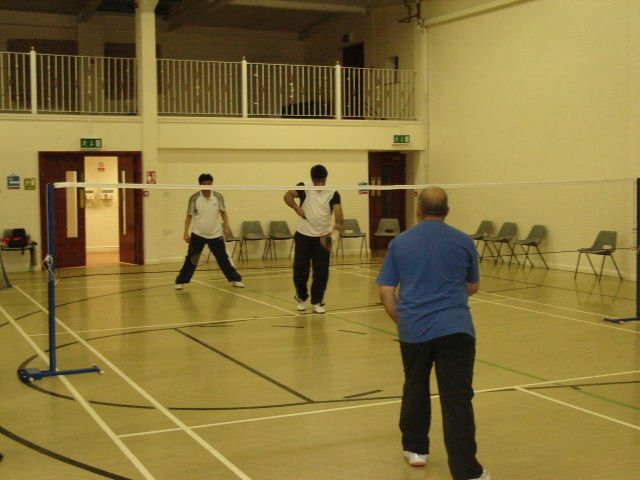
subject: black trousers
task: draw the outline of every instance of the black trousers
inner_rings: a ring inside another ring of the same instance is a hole
[[[472,385],[475,356],[475,337],[460,333],[442,337],[423,343],[413,344],[401,342],[401,352],[405,375],[400,420],[403,449],[409,451],[421,454],[429,453],[429,432],[431,420],[430,385],[429,381],[432,368],[435,364],[436,375],[442,412],[444,438],[450,471],[454,480],[465,480],[480,477],[484,470],[476,458],[475,424],[472,400],[474,394]]]
[[[294,237],[295,243],[295,253],[293,269],[294,284],[298,298],[305,301],[309,296],[307,284],[311,265],[313,269],[311,291],[311,304],[322,304],[329,276],[330,250],[322,246],[320,242],[320,237],[310,237],[296,232]]]
[[[228,281],[241,281],[241,276],[231,264],[225,247],[225,243],[223,237],[211,239],[207,239],[192,233],[191,236],[187,255],[184,263],[176,279],[176,284],[184,284],[189,283],[197,267],[199,259],[205,245],[207,245],[214,256],[220,268]]]

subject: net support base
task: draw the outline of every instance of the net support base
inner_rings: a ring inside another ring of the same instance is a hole
[[[606,317],[605,316],[604,321],[621,324],[622,323],[630,322],[635,321],[640,321],[639,317],[618,318],[610,318]]]
[[[36,368],[18,369],[17,373],[20,380],[26,383],[32,382],[46,377],[77,374],[97,372],[101,374],[104,372],[97,366],[95,365],[88,368],[65,370],[46,370],[42,371]]]

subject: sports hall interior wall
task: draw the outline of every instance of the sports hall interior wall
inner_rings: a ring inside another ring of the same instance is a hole
[[[413,25],[396,25],[395,15],[388,15],[388,24],[369,18],[357,20],[352,26],[355,41],[365,40],[368,65],[382,61],[396,43],[399,51],[411,46],[406,56],[427,80],[427,104],[427,136],[416,133],[423,141],[423,154],[414,149],[413,182],[443,184],[632,178],[639,176],[640,117],[640,2],[633,0],[614,2],[585,2],[581,0],[541,0],[530,2],[502,2],[507,6],[466,14],[464,9],[484,2],[457,2],[463,9],[458,16],[447,9],[452,3],[422,2],[428,13],[430,4],[444,8],[442,17],[425,14],[426,36]],[[490,218],[498,225],[504,221],[517,221],[522,237],[533,223],[545,223],[551,232],[543,249],[556,252],[590,245],[598,229],[616,229],[619,233],[619,245],[633,245],[633,192],[597,184],[578,192],[553,193],[544,188],[513,191],[491,194],[454,192],[450,221],[466,231],[473,231],[481,219]],[[62,118],[38,119],[1,116],[0,138],[4,149],[1,161],[5,176],[19,170],[25,176],[36,176],[38,150],[77,150],[77,139],[90,133],[118,139],[112,150],[141,150],[140,119]],[[333,63],[341,47],[338,34],[345,33],[343,19],[337,19],[303,41],[273,36],[273,42],[289,45],[285,48],[268,47],[294,62]],[[164,42],[171,37],[160,26],[157,40],[164,54],[184,43],[180,58],[204,58],[232,51],[235,32],[225,41],[197,30],[175,42]],[[8,203],[5,189],[1,191],[0,211],[5,222],[24,224],[30,231],[38,231],[36,193],[23,191],[13,192]],[[156,169],[164,183],[165,151],[172,150],[171,142],[182,142],[184,130],[199,131],[199,122],[185,122],[174,130],[163,124],[167,119],[159,122],[159,152],[143,154],[146,169]],[[380,131],[369,130],[368,139],[351,136],[355,124],[326,130],[326,135],[343,144],[354,142],[350,148],[331,146],[325,150],[359,152],[379,149]],[[72,20],[46,17],[37,33],[52,38],[75,38],[76,30]],[[116,27],[106,19],[107,28],[95,29],[99,36],[83,43],[97,50],[104,42],[134,38],[130,26]],[[288,146],[284,140],[271,148],[296,158],[302,142],[296,134]],[[550,260],[556,268],[574,268],[576,253],[563,253]],[[0,45],[19,30],[25,35],[32,26],[20,27],[4,24],[0,26]],[[621,250],[618,258],[628,279],[634,271],[632,254]],[[242,145],[203,148],[215,156],[229,149],[244,150]],[[18,200],[31,215],[20,215],[7,205]],[[239,128],[234,138],[241,143],[253,139]],[[245,49],[265,44],[266,33],[260,32],[261,42],[249,42]],[[212,133],[233,127],[212,123]],[[173,145],[175,149],[203,149],[199,146]],[[557,218],[559,201],[567,218]],[[284,123],[277,126],[283,132],[294,126]],[[254,61],[267,53],[256,51]],[[426,127],[418,120],[416,131]],[[370,127],[360,124],[363,133]],[[264,61],[278,61],[272,56]]]
[[[429,76],[428,149],[429,181],[437,184],[559,181],[634,178],[640,176],[640,72],[640,1],[586,2],[578,0],[541,0],[518,3],[510,7],[441,23],[434,20],[428,27],[428,72]],[[594,184],[578,188],[527,187],[490,191],[472,190],[456,193],[452,199],[452,220],[466,231],[475,231],[481,219],[492,219],[498,226],[506,220],[519,224],[521,238],[537,222],[548,226],[549,237],[542,247],[548,251],[565,251],[590,246],[599,230],[617,230],[619,246],[635,246],[635,195],[632,187],[613,184]],[[548,260],[558,268],[575,269],[577,253],[552,255]],[[616,257],[629,279],[635,271],[633,251],[616,251]]]

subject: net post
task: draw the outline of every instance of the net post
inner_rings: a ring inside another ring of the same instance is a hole
[[[32,382],[45,377],[93,372],[102,373],[101,369],[95,365],[91,367],[80,369],[58,371],[56,364],[55,309],[55,291],[54,258],[54,184],[47,184],[46,189],[47,215],[47,233],[48,263],[47,267],[48,273],[48,319],[49,353],[49,369],[42,371],[36,368],[28,368],[18,369],[17,373],[20,380],[24,382]]]
[[[615,318],[605,317],[604,320],[610,322],[619,324],[634,321],[640,321],[640,257],[639,253],[640,245],[640,187],[640,178],[636,178],[635,200],[636,212],[635,228],[636,234],[635,252],[636,260],[636,297],[635,301],[636,305],[635,317],[621,318]]]

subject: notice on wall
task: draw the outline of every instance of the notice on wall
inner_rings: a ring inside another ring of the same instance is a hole
[[[24,181],[24,189],[27,190],[36,190],[36,179],[34,178],[25,178]]]
[[[11,175],[7,176],[7,189],[12,190],[19,190],[20,188],[20,176],[16,175]]]
[[[146,183],[149,184],[155,184],[157,183],[156,178],[156,171],[147,171],[146,174]]]

